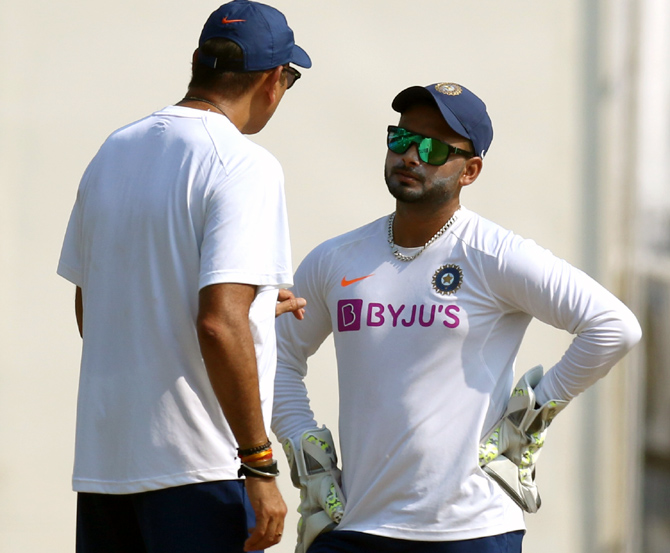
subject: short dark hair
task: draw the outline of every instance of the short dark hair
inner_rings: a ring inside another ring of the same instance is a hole
[[[239,98],[243,94],[257,82],[265,71],[242,71],[229,69],[240,67],[243,61],[243,51],[235,42],[224,38],[214,38],[205,42],[200,48],[200,52],[209,57],[217,58],[217,68],[212,68],[195,60],[192,69],[192,76],[188,88],[201,89],[216,89],[225,93],[225,95],[233,99]]]

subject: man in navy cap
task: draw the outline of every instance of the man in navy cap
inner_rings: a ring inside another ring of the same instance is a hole
[[[83,174],[65,238],[57,273],[76,284],[75,314],[83,340],[73,487],[78,493],[77,552],[239,552],[266,548],[281,540],[286,507],[275,483],[277,467],[268,437],[276,356],[274,313],[293,311],[299,317],[302,304],[283,288],[293,283],[282,170],[276,158],[243,135],[257,133],[268,123],[283,96],[301,75],[293,65],[310,68],[310,58],[297,44],[283,14],[270,6],[245,0],[236,0],[218,8],[205,23],[193,61],[191,81],[185,98],[111,134]]]
[[[548,424],[566,403],[600,378],[640,339],[640,328],[629,308],[588,276],[534,243],[506,230],[461,205],[461,190],[478,179],[494,133],[485,104],[463,85],[445,82],[403,89],[391,104],[400,114],[399,124],[387,127],[386,187],[396,200],[395,212],[316,247],[296,271],[294,292],[308,301],[304,322],[286,316],[277,321],[278,353],[273,429],[288,453],[294,484],[302,489],[298,552],[321,553],[519,553],[525,529],[523,511],[535,512],[540,504],[532,473]],[[318,428],[308,401],[304,382],[309,358],[332,332],[337,356],[339,392],[339,434],[343,469],[338,469],[333,438],[326,427]],[[511,397],[515,358],[527,326],[533,317],[576,335],[569,349],[545,375],[539,367],[525,374]]]

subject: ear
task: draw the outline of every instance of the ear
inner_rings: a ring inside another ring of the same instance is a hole
[[[264,81],[264,88],[270,102],[270,103],[274,103],[277,99],[277,95],[281,87],[277,84],[280,82],[283,69],[282,65],[275,68],[269,71]]]
[[[460,177],[459,182],[461,186],[466,186],[470,184],[475,181],[481,172],[483,167],[483,161],[481,157],[477,156],[467,159],[465,165]]]
[[[197,63],[198,52],[199,50],[200,49],[196,48],[192,56],[192,64],[194,67]]]

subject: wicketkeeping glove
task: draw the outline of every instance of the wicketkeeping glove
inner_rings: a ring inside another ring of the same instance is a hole
[[[554,418],[569,402],[561,400],[551,400],[537,407],[534,390],[543,375],[542,366],[536,366],[525,374],[514,389],[503,417],[481,441],[479,451],[479,463],[483,470],[497,482],[504,490],[521,508],[530,513],[535,513],[540,508],[541,500],[535,482],[535,466],[545,439],[548,426]]]
[[[298,511],[301,516],[298,525],[298,537],[295,553],[304,553],[319,534],[332,530],[340,521],[344,513],[345,501],[341,488],[341,472],[337,466],[337,458],[332,436],[329,430],[325,427],[304,432],[298,444],[288,438],[283,444],[291,470],[292,483],[300,489],[301,502]]]

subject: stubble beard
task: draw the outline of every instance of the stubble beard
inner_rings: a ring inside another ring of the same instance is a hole
[[[457,183],[460,177],[460,172],[457,172],[447,177],[437,178],[433,179],[429,188],[426,188],[426,177],[421,172],[400,166],[385,168],[385,179],[388,190],[397,201],[409,204],[420,204],[436,206],[442,205],[447,203],[453,199],[457,193]],[[394,177],[393,172],[394,169],[401,169],[406,172],[411,173],[418,181],[420,185],[419,189],[410,187],[401,183],[393,182]]]

